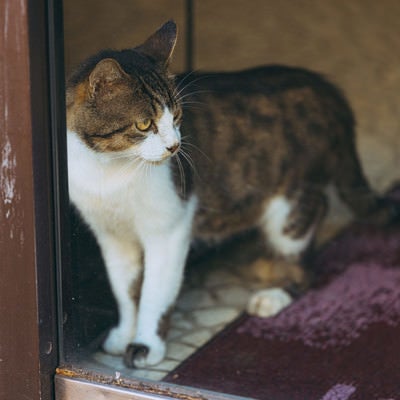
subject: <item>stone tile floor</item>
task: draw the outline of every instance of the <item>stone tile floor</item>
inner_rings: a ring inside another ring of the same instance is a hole
[[[129,369],[124,366],[122,358],[113,356],[100,351],[95,352],[84,363],[85,368],[110,372],[117,377],[136,378],[150,380],[160,380],[203,345],[243,312],[252,293],[259,289],[271,286],[280,286],[300,279],[301,274],[297,266],[290,266],[286,269],[267,262],[264,258],[262,262],[254,249],[258,246],[256,240],[249,245],[245,240],[233,249],[231,248],[201,262],[188,272],[182,290],[171,318],[170,329],[167,338],[167,355],[164,361],[157,366],[147,369]],[[248,250],[253,245],[253,251]]]
[[[232,272],[215,271],[208,276],[206,287],[184,287],[171,318],[171,325],[167,339],[168,345],[166,359],[158,365],[149,369],[127,369],[122,362],[122,358],[109,355],[100,351],[93,354],[91,360],[87,360],[88,367],[92,366],[97,369],[107,367],[115,371],[116,375],[154,380],[161,380],[166,374],[172,370],[220,331],[244,310],[252,289],[250,282],[244,282]]]

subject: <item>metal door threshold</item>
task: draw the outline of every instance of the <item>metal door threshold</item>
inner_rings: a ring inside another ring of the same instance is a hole
[[[207,391],[194,388],[183,387],[174,385],[155,382],[149,382],[143,383],[143,391],[138,389],[141,385],[140,381],[132,386],[137,388],[124,387],[114,384],[107,384],[90,381],[82,378],[63,376],[65,375],[55,375],[55,384],[56,400],[104,400],[108,399],[113,400],[152,400],[169,399],[192,400],[230,400],[249,399],[241,397]]]

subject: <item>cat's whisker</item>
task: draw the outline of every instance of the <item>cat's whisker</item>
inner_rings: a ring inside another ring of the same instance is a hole
[[[128,183],[131,173],[132,170],[138,170],[140,167],[141,159],[139,159],[136,155],[128,154],[120,154],[113,158],[111,157],[112,160],[117,160],[124,159],[127,161],[122,164],[120,168],[117,169],[114,173],[114,174],[119,176],[115,178],[121,179],[125,183],[123,184],[128,184]]]
[[[187,75],[186,75],[184,79],[178,84],[174,93],[176,99],[181,93],[190,88],[192,86],[197,82],[205,78],[204,76],[200,76],[191,81],[187,82],[184,86],[183,83],[189,76],[198,71],[192,71]]]
[[[190,156],[188,152],[187,154],[182,147],[179,153],[184,158],[191,168],[196,175],[199,176],[197,172],[196,168],[193,161]]]
[[[139,165],[141,178],[142,182],[145,186],[148,185],[149,179],[149,168],[150,164],[146,161],[142,159]]]
[[[187,86],[191,84],[191,82],[190,82],[187,84],[183,85],[186,80],[192,75],[198,71],[196,70],[192,70],[183,77],[181,81],[177,84],[173,93],[175,97],[176,96],[179,95]]]
[[[144,162],[145,164],[144,160],[140,159],[139,159],[135,167],[135,172],[140,173],[141,173],[144,168]]]
[[[153,164],[143,159],[142,158],[140,166],[141,172],[141,178],[145,186],[148,185],[152,178],[153,172]]]
[[[147,177],[146,179],[148,184],[149,181],[150,183],[153,175],[154,168],[153,170],[153,164],[151,163],[146,162],[146,168],[145,166],[147,173]]]
[[[181,184],[181,193],[184,198],[186,195],[186,184],[184,170],[182,163],[180,159],[180,155],[179,152],[176,156],[176,159],[180,176]]]
[[[184,86],[175,94],[175,98],[177,99],[179,95],[191,86],[197,82],[204,79],[208,78],[211,75],[204,75],[198,77],[192,81],[188,83]],[[186,79],[189,75],[193,73],[193,71],[187,75],[184,79]],[[182,82],[177,86],[179,87],[182,83]],[[192,94],[193,92],[189,93]]]
[[[198,94],[211,93],[211,91],[209,90],[199,90],[197,91],[191,92],[184,94],[181,96],[177,98],[176,97],[177,102],[182,102],[182,100],[190,96],[194,96]]]
[[[141,160],[138,170],[140,171],[141,182],[145,187],[148,183],[147,175],[148,173],[147,168],[147,164],[145,160]]]
[[[128,159],[132,156],[125,154],[116,154],[114,155],[110,155],[108,156],[109,160],[115,161],[113,160],[121,160]]]
[[[182,107],[183,106],[191,104],[195,104],[206,105],[206,103],[202,101],[190,100],[186,100],[188,101],[184,101],[180,103]]]
[[[202,155],[209,161],[211,162],[212,161],[210,157],[205,153],[197,146],[192,143],[185,141],[184,140],[185,137],[184,136],[181,140],[181,144],[185,150],[185,146],[189,146],[196,150],[197,151]]]
[[[189,110],[187,109],[202,111],[206,109],[207,109],[207,104],[204,102],[190,101],[186,101],[181,104],[182,109],[185,110]]]
[[[183,106],[182,108],[184,112],[187,110],[191,110],[201,112],[205,110],[207,106],[205,105],[201,107],[202,106],[189,105],[187,106]]]

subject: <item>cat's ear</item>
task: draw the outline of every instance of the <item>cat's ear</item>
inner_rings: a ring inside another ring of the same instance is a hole
[[[127,78],[128,76],[123,70],[119,63],[115,59],[107,58],[100,61],[95,67],[89,76],[89,89],[92,96],[102,87],[110,86]]]
[[[171,20],[166,23],[142,44],[135,49],[145,54],[150,57],[155,61],[167,67],[171,57],[176,44],[177,36],[177,27],[174,21]]]

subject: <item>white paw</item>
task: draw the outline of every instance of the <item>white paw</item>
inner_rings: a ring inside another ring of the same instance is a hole
[[[103,344],[103,348],[107,353],[115,355],[120,355],[124,354],[128,345],[132,342],[134,335],[131,331],[118,326],[116,327],[112,328]]]
[[[159,363],[164,359],[166,352],[166,346],[165,342],[158,338],[154,338],[154,339],[145,343],[134,343],[129,345],[127,349],[124,358],[125,365],[131,368],[144,368],[155,365]]]
[[[287,292],[280,288],[272,288],[259,291],[252,295],[248,304],[247,308],[247,312],[252,315],[265,318],[266,317],[274,316],[278,313],[284,308],[291,304],[292,299]]]

